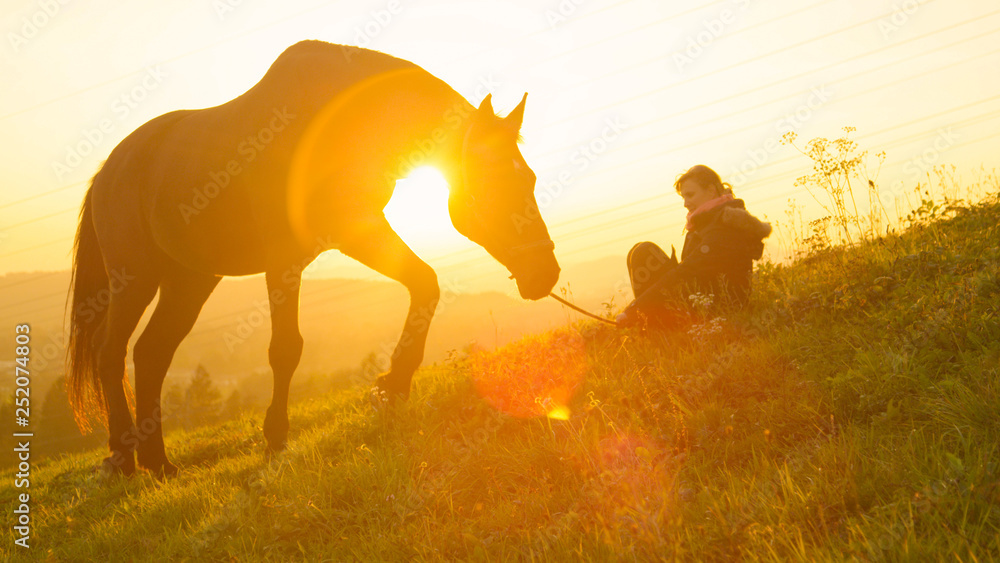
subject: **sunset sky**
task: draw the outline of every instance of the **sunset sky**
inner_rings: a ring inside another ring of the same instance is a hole
[[[684,209],[670,184],[685,169],[700,162],[716,169],[755,214],[781,221],[791,196],[813,217],[820,212],[808,195],[793,186],[794,178],[809,172],[810,162],[792,148],[776,143],[785,131],[796,131],[801,145],[813,137],[838,137],[844,126],[853,126],[861,148],[888,153],[878,181],[888,198],[909,191],[936,164],[954,164],[967,181],[996,165],[1000,119],[1000,8],[994,0],[761,1],[733,0],[693,2],[568,0],[456,1],[417,0],[339,1],[181,0],[161,3],[96,1],[6,0],[0,24],[3,34],[0,100],[0,273],[68,269],[76,216],[87,182],[120,139],[149,119],[174,109],[207,107],[227,101],[254,85],[282,50],[304,38],[370,47],[415,62],[450,84],[474,105],[491,92],[496,110],[505,115],[528,92],[521,151],[539,177],[536,195],[564,266],[626,253],[639,240],[681,245]],[[513,289],[502,268],[445,222],[445,189],[430,171],[400,185],[387,213],[406,241],[445,278],[462,279],[461,287]],[[308,275],[328,277],[379,277],[333,251],[315,263]],[[439,202],[436,223],[423,227],[405,213],[427,199]],[[767,252],[776,257],[779,246],[772,236]]]

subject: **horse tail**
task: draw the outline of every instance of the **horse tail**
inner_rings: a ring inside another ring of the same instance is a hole
[[[67,392],[77,425],[82,432],[89,432],[91,428],[91,415],[95,413],[102,415],[101,420],[107,420],[108,410],[98,369],[98,355],[107,307],[93,306],[93,298],[102,291],[109,292],[109,281],[93,221],[91,192],[97,179],[96,175],[84,197],[79,217],[79,224],[74,243],[74,255],[70,282],[71,292],[69,337],[67,348]]]

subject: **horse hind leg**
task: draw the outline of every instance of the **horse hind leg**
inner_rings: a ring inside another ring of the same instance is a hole
[[[125,362],[129,340],[147,306],[156,293],[157,280],[149,274],[132,273],[126,269],[120,269],[126,282],[115,290],[109,290],[110,295],[103,330],[104,334],[97,356],[97,367],[107,407],[110,457],[104,460],[104,468],[111,473],[131,474],[135,471],[134,444],[133,438],[135,431],[125,388],[126,369]]]
[[[170,476],[176,474],[177,469],[168,459],[165,452],[162,430],[161,394],[163,381],[177,347],[193,326],[205,302],[220,280],[218,276],[185,271],[171,273],[160,283],[160,297],[148,324],[137,341],[134,350],[136,389],[136,419],[137,461],[140,466],[159,476]]]

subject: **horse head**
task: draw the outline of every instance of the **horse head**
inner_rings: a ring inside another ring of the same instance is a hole
[[[500,118],[494,112],[489,94],[472,115],[461,144],[459,181],[453,183],[449,198],[449,213],[456,230],[482,247],[511,272],[522,298],[536,300],[548,295],[557,282],[560,270],[554,255],[554,245],[539,211],[534,194],[536,176],[526,163],[517,146],[526,98],[526,93],[520,103],[506,118]]]

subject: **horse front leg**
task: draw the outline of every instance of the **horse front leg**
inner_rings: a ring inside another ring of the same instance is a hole
[[[391,366],[388,372],[378,377],[375,383],[378,392],[388,402],[408,399],[413,375],[423,360],[428,330],[440,297],[440,291],[436,274],[429,266],[413,253],[391,228],[387,222],[380,222],[377,228],[368,230],[364,241],[341,249],[344,253],[371,268],[401,283],[408,289],[410,296],[410,305],[402,331],[391,358]]]
[[[421,275],[419,281],[407,286],[410,293],[410,304],[405,323],[391,359],[391,369],[376,379],[375,386],[378,393],[385,392],[384,400],[391,402],[408,399],[413,375],[423,361],[427,335],[440,295],[436,274],[428,267]]]
[[[272,333],[269,348],[269,361],[273,374],[273,384],[272,401],[265,416],[263,431],[270,450],[279,452],[285,448],[289,428],[288,417],[288,397],[291,378],[300,360],[303,344],[303,340],[299,330],[298,316],[299,298],[301,279],[299,275],[289,275],[293,270],[283,271],[269,271],[265,274],[270,304]]]

